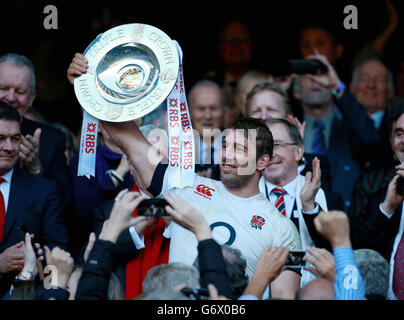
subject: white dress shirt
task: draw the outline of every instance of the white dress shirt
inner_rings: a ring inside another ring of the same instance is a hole
[[[373,121],[376,128],[377,129],[379,129],[381,125],[385,112],[384,108],[383,110],[378,111],[369,116]]]

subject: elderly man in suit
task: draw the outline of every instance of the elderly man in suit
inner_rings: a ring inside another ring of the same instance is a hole
[[[4,102],[0,102],[0,223],[0,297],[8,290],[17,273],[22,270],[24,263],[24,255],[22,251],[23,235],[20,231],[23,226],[27,232],[35,235],[35,239],[42,245],[46,245],[51,248],[55,246],[66,248],[68,240],[67,233],[63,219],[60,194],[54,182],[37,175],[32,174],[22,170],[16,165],[19,155],[22,137],[20,127],[20,116],[16,110]]]
[[[20,160],[24,169],[32,173],[41,175],[57,182],[57,184],[64,196],[64,203],[67,202],[69,195],[69,176],[65,153],[65,136],[61,131],[48,125],[37,122],[24,118],[24,115],[32,105],[36,95],[36,87],[35,72],[31,61],[24,56],[10,53],[0,57],[0,100],[5,102],[17,110],[21,117],[21,135]]]
[[[321,210],[328,211],[329,207],[333,209],[342,209],[343,207],[341,196],[336,197],[335,194],[327,193],[320,188],[321,184],[321,177],[320,162],[318,158],[314,158],[312,164],[312,172],[308,172],[305,176],[299,174],[298,170],[299,164],[304,152],[304,148],[302,138],[296,126],[283,119],[267,119],[266,122],[273,136],[274,142],[274,146],[273,155],[269,164],[264,171],[259,183],[259,189],[278,210],[295,224],[299,232],[303,250],[308,246],[315,246],[323,248],[331,249],[330,245],[327,240],[320,235],[316,230],[314,226],[314,219]],[[301,287],[313,279],[312,275],[305,270],[302,274]]]
[[[391,111],[388,121],[389,125],[389,129],[390,143],[400,163],[391,170],[394,175],[387,187],[379,190],[369,196],[369,200],[366,209],[366,215],[363,221],[359,223],[352,237],[355,248],[370,248],[376,250],[383,255],[386,260],[390,262],[390,277],[388,298],[404,300],[404,220],[403,216],[404,186],[402,182],[404,178],[404,105],[401,104]]]

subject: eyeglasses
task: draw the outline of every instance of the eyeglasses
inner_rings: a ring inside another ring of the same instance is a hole
[[[293,145],[298,145],[295,143],[290,143],[284,142],[286,143],[281,143],[277,142],[279,143],[274,143],[273,148],[274,152],[275,150],[279,150],[281,149],[286,147],[284,146]]]

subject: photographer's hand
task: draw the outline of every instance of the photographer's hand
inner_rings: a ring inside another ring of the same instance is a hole
[[[199,241],[212,238],[212,234],[209,226],[207,222],[201,213],[196,209],[179,197],[172,193],[167,193],[164,197],[168,202],[171,206],[166,206],[166,210],[172,218],[172,220],[179,224],[183,227],[193,232],[196,236]]]
[[[315,49],[316,54],[305,57],[308,59],[321,61],[320,62],[327,66],[328,70],[328,71],[322,74],[316,75],[304,75],[311,79],[315,82],[323,86],[332,90],[336,90],[339,85],[341,81],[338,75],[333,67],[329,62],[326,56],[319,54],[317,49]]]
[[[108,240],[115,243],[120,233],[131,226],[147,220],[147,217],[143,216],[133,217],[133,211],[145,197],[137,192],[129,192],[126,188],[118,194],[108,222],[106,226],[104,226],[99,238],[103,240]]]
[[[288,91],[293,81],[293,80],[296,76],[296,74],[292,74],[282,77],[275,77],[274,79],[275,83],[279,84],[281,88],[285,90],[286,91]]]

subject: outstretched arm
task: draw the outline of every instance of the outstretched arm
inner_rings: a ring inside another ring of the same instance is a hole
[[[103,122],[103,126],[106,130],[112,139],[130,159],[135,169],[134,177],[137,184],[142,190],[146,190],[149,186],[158,163],[164,158],[159,153],[145,138],[134,121],[129,121],[127,122],[119,123]],[[70,83],[74,84],[74,78],[86,73],[88,68],[88,61],[81,53],[76,53],[67,71],[67,77]]]
[[[127,121],[129,122],[119,123],[103,122],[103,125],[112,139],[128,157],[132,163],[135,169],[133,173],[136,182],[140,189],[145,190],[149,187],[155,170],[157,166],[163,158],[159,151],[151,145],[143,135],[134,121]]]
[[[379,35],[372,41],[372,50],[380,55],[384,54],[383,53],[387,42],[391,37],[392,33],[396,30],[397,27],[399,22],[399,18],[397,10],[393,4],[392,5],[391,0],[386,0],[386,6],[388,17],[388,22],[387,26],[383,28]]]
[[[329,211],[327,214],[321,211],[314,221],[317,231],[329,240],[332,245],[336,272],[335,277],[334,288],[335,300],[363,300],[365,297],[365,291],[362,278],[354,256],[349,234],[349,223],[348,216],[343,211]]]

